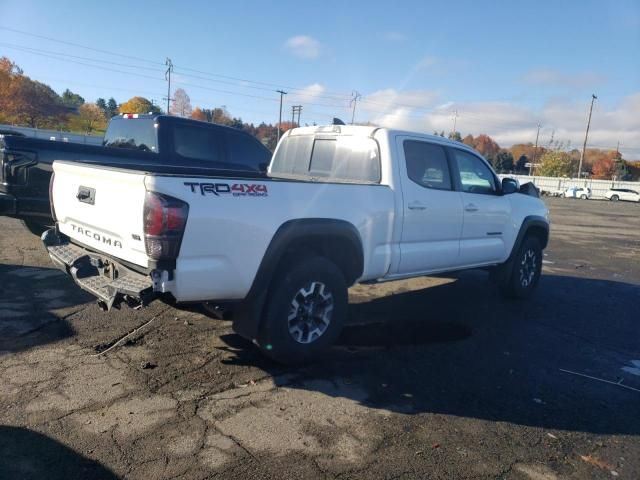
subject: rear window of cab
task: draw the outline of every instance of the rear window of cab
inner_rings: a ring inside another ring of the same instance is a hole
[[[291,135],[282,140],[274,156],[270,169],[271,176],[300,177],[322,182],[369,183],[379,183],[381,176],[380,156],[378,144],[373,138],[363,136],[337,135],[333,136],[305,135]]]

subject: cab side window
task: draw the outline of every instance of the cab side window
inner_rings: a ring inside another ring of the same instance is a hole
[[[470,153],[453,148],[454,164],[458,171],[461,185],[462,192],[481,194],[495,194],[497,191],[496,179],[493,173],[490,169],[481,159]]]
[[[442,190],[452,190],[452,183],[444,148],[441,146],[420,141],[406,140],[403,144],[408,177],[414,182],[426,188]]]

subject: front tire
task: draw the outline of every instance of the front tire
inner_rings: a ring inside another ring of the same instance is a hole
[[[583,200],[587,200],[588,197],[586,196],[588,195],[582,194],[580,198]]]
[[[287,262],[274,278],[258,338],[258,343],[263,353],[278,362],[291,365],[305,363],[319,356],[333,344],[340,334],[347,314],[348,300],[347,286],[343,274],[335,264],[326,258],[316,256]]]
[[[502,279],[500,287],[501,293],[508,298],[522,299],[530,297],[537,286],[540,278],[542,267],[542,250],[540,242],[536,237],[531,236],[527,236],[522,243],[512,261],[511,271],[508,277]]]
[[[619,197],[618,195],[614,195],[612,196],[611,196],[610,200],[615,202],[619,201]]]

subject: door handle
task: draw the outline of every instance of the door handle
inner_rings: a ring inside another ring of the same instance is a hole
[[[465,206],[465,211],[470,212],[476,212],[479,210],[478,207],[473,204],[469,204]]]
[[[426,208],[427,207],[423,204],[419,202],[411,202],[410,204],[409,202],[408,208],[411,210],[425,210]]]

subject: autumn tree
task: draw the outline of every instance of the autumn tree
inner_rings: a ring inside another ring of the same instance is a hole
[[[79,107],[78,117],[80,126],[84,132],[91,133],[96,130],[104,130],[106,127],[106,119],[104,111],[99,108],[96,104],[89,104],[85,103]]]
[[[500,147],[492,138],[485,134],[482,134],[474,139],[474,148],[482,155],[488,160],[493,160],[500,151]]]
[[[170,114],[186,118],[190,117],[192,113],[192,107],[190,103],[190,99],[188,95],[184,89],[180,88],[174,92],[173,98],[171,101],[170,110]]]
[[[149,100],[143,97],[135,96],[119,106],[119,113],[160,113],[159,107],[155,105]]]
[[[609,151],[599,157],[592,166],[592,173],[594,178],[601,179],[623,179],[628,176],[629,170],[621,155],[615,151]]]
[[[473,135],[469,134],[468,135],[464,137],[462,141],[464,144],[473,148],[474,146],[475,139],[474,139]]]
[[[535,173],[540,176],[561,177],[571,177],[577,169],[577,164],[566,152],[556,151],[548,151],[540,158],[540,166],[536,168]]]
[[[195,120],[203,121],[207,121],[207,116],[203,111],[203,110],[198,107],[197,107],[192,111],[191,116],[191,118]]]
[[[40,82],[34,81],[25,76],[19,76],[18,83],[15,93],[17,101],[15,107],[14,116],[18,123],[26,124],[28,127],[40,128],[54,125],[60,121],[60,117],[66,112],[57,93],[47,85]]]

